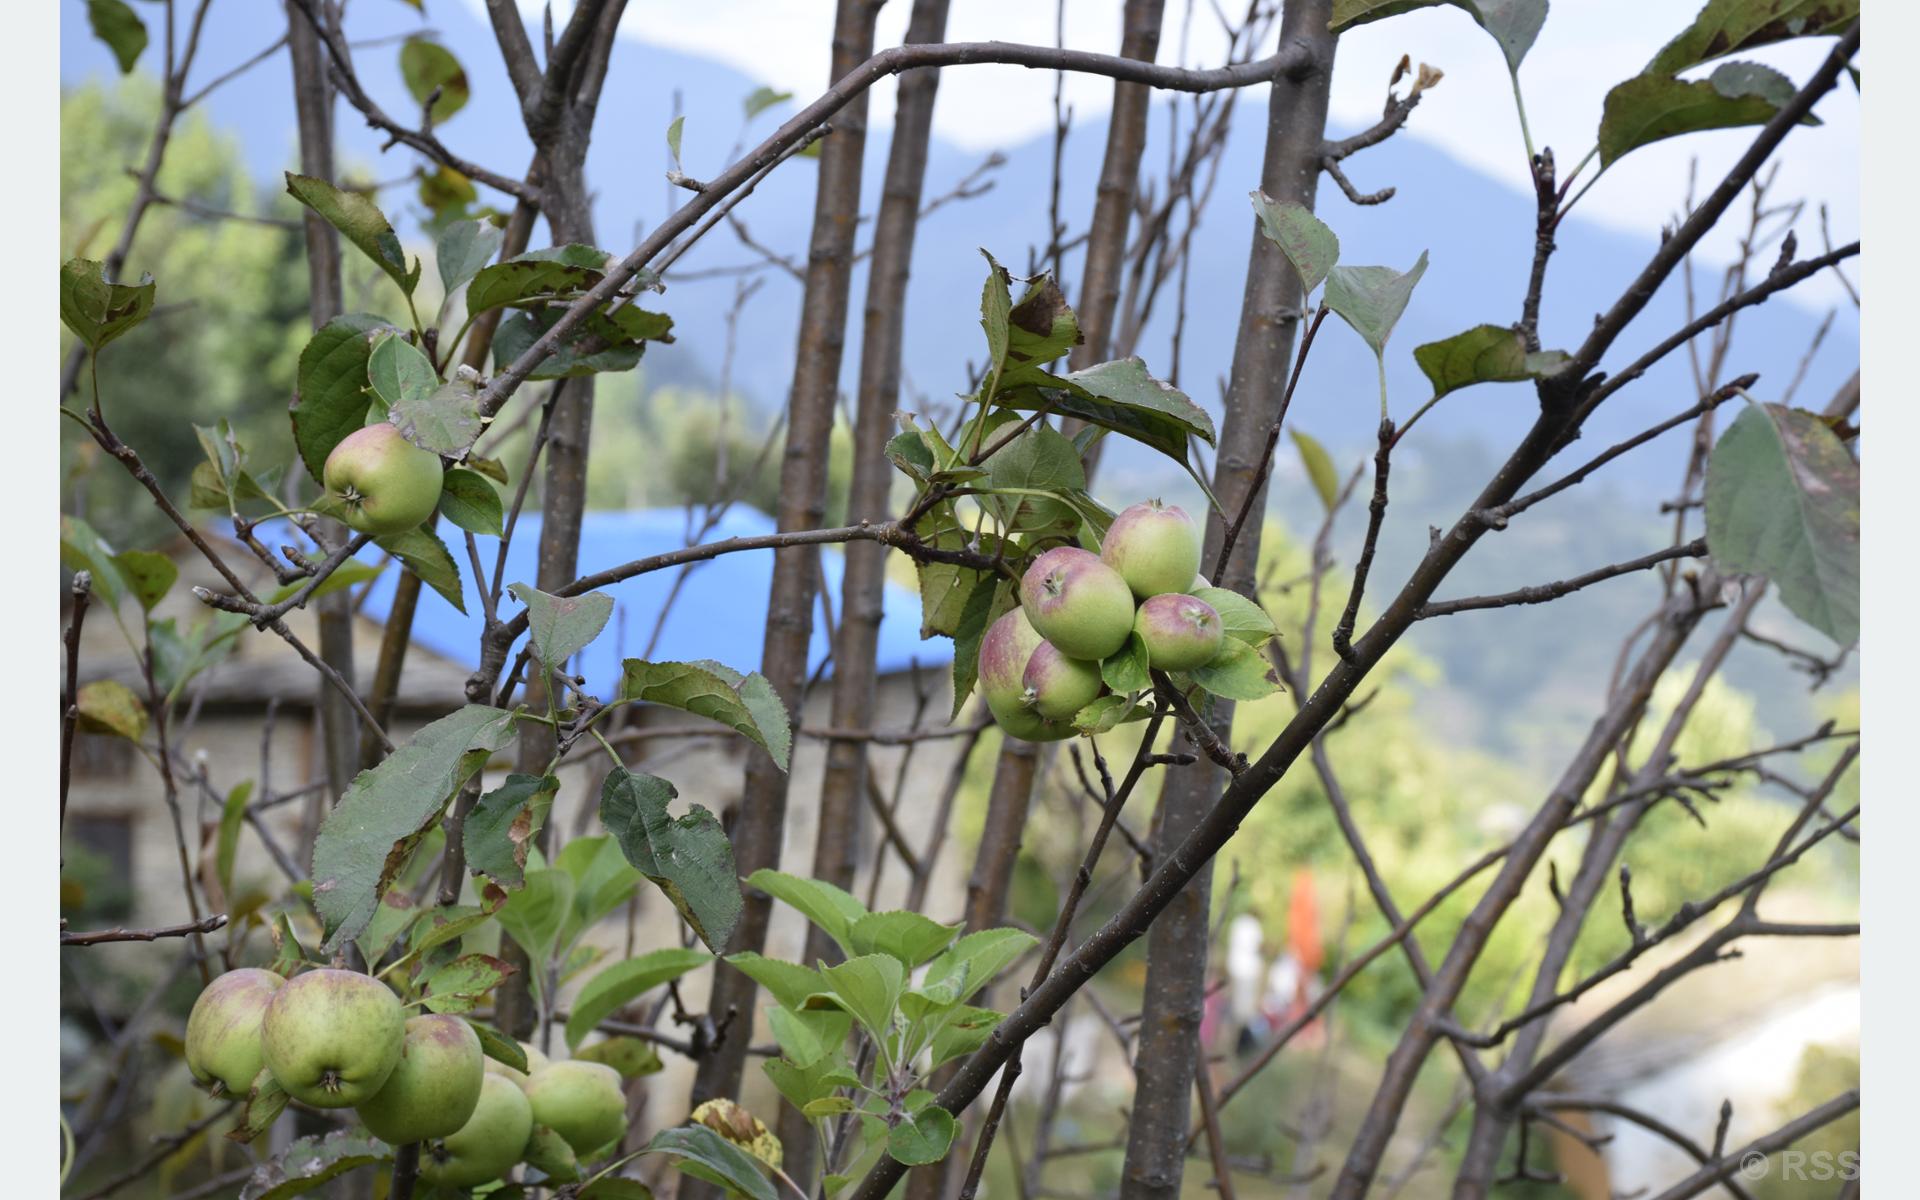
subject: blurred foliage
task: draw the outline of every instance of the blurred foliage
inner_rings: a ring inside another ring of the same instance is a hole
[[[1790,1149],[1772,1155],[1769,1172],[1758,1182],[1748,1185],[1757,1200],[1793,1200],[1833,1194],[1841,1181],[1858,1175],[1860,1145],[1860,1111],[1856,1109],[1798,1140]],[[1784,1124],[1860,1084],[1860,1061],[1857,1047],[1809,1046],[1803,1053],[1791,1091],[1777,1105],[1771,1118],[1774,1124]]]

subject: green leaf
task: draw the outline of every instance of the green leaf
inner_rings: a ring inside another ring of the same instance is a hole
[[[1018,436],[987,460],[990,487],[1057,491],[1084,490],[1086,483],[1084,466],[1071,440],[1052,428],[1038,424]],[[1005,531],[1042,531],[1061,527],[1072,528],[1078,521],[1073,507],[1059,500],[1022,494],[981,496],[994,513]]]
[[[976,994],[1039,941],[1033,935],[1015,928],[1000,927],[987,929],[968,934],[935,959],[928,969],[926,979],[933,980],[943,978],[964,970],[965,985],[957,999],[964,1002]]]
[[[952,1114],[935,1104],[929,1104],[922,1108],[904,1113],[888,1131],[887,1146],[891,1157],[910,1166],[922,1166],[937,1162],[945,1157],[955,1135],[955,1121]]]
[[[1404,274],[1382,266],[1336,266],[1329,272],[1324,302],[1344,319],[1379,355],[1383,355],[1387,341],[1427,266],[1427,254],[1423,251],[1415,265]]]
[[[149,717],[146,706],[125,684],[113,679],[101,679],[82,685],[76,693],[75,702],[79,729],[88,733],[117,736],[138,744],[147,729]]]
[[[1318,440],[1296,429],[1289,429],[1290,433],[1310,481],[1328,513],[1332,512],[1338,500],[1339,482],[1331,457]]]
[[[1510,70],[1516,72],[1547,18],[1548,0],[1334,0],[1330,28],[1337,33],[1362,24],[1448,2],[1471,15],[1499,44]]]
[[[851,952],[859,955],[888,954],[899,960],[906,968],[911,969],[932,958],[951,943],[960,930],[961,925],[945,925],[921,914],[907,911],[872,912],[854,920],[848,931]]]
[[[432,215],[434,221],[450,222],[466,216],[478,202],[478,193],[468,176],[442,163],[429,172],[423,168],[418,171],[419,183],[415,193],[420,202]],[[433,222],[427,222],[427,228],[431,229]]]
[[[409,267],[399,241],[386,217],[372,200],[356,192],[342,190],[322,179],[288,172],[286,176],[288,193],[322,217],[379,266],[409,297],[413,294],[422,268],[417,260]]]
[[[629,371],[640,363],[647,340],[669,341],[670,318],[628,305],[613,318],[597,313],[563,339],[559,348],[528,375],[534,381]],[[500,322],[492,344],[496,370],[504,370],[560,319],[558,310],[520,312]],[[605,348],[593,350],[582,342],[591,337],[596,345],[605,341]]]
[[[437,43],[420,36],[407,38],[400,52],[399,63],[403,81],[416,103],[424,105],[437,88],[440,94],[433,103],[429,116],[431,124],[443,123],[463,108],[469,99],[469,84],[465,71],[455,56]]]
[[[575,1049],[572,1056],[577,1060],[601,1063],[612,1067],[626,1079],[636,1079],[661,1072],[665,1065],[652,1045],[636,1037],[618,1036]]]
[[[426,981],[425,1007],[436,1013],[462,1013],[470,1011],[481,1004],[492,990],[517,971],[516,967],[497,958],[482,954],[470,954],[459,957],[432,972]]]
[[[890,439],[886,446],[885,455],[899,470],[921,483],[928,483],[935,470],[935,460],[921,433],[917,430],[904,432]]]
[[[574,896],[575,884],[568,872],[554,868],[543,868],[526,872],[524,887],[511,894],[498,915],[502,928],[527,950],[532,961],[545,962],[553,957],[562,927],[566,923]],[[530,973],[529,981],[538,993],[541,989],[541,971]]]
[[[957,717],[976,686],[980,645],[986,631],[995,620],[1018,601],[1010,582],[998,576],[981,573],[968,594],[953,632],[954,646],[952,668],[954,702],[950,719]]]
[[[570,914],[562,930],[562,940],[568,942],[627,902],[643,876],[627,862],[617,838],[604,834],[571,839],[552,864],[570,875],[576,884]]]
[[[535,1124],[522,1157],[526,1163],[543,1173],[549,1182],[571,1182],[580,1179],[578,1160],[570,1145],[548,1126]]]
[[[410,957],[423,957],[430,951],[458,940],[496,914],[501,906],[503,893],[489,890],[489,903],[484,906],[460,905],[428,907],[416,922],[411,935]]]
[[[718,1177],[726,1187],[750,1200],[778,1200],[773,1187],[762,1174],[755,1159],[744,1150],[703,1125],[691,1124],[660,1130],[649,1142],[641,1153],[669,1155],[684,1171],[690,1164],[704,1169],[708,1178]]]
[[[492,1026],[467,1017],[466,1022],[474,1031],[479,1039],[483,1052],[486,1056],[524,1073],[528,1067],[528,1060],[524,1048],[516,1041],[508,1037]]]
[[[230,790],[223,804],[216,846],[216,875],[223,893],[231,897],[234,861],[237,852],[239,833],[253,788],[252,781],[243,781]]]
[[[1193,595],[1213,607],[1220,617],[1223,630],[1227,636],[1258,647],[1278,633],[1277,627],[1262,607],[1254,601],[1228,589],[1212,587],[1195,590]]]
[[[325,460],[339,441],[364,425],[368,407],[369,366],[374,331],[391,328],[383,319],[362,312],[334,317],[313,334],[300,354],[296,376],[296,394],[291,410],[294,439],[302,461],[315,482],[321,481]]]
[[[237,1126],[226,1134],[229,1139],[244,1144],[253,1140],[265,1132],[274,1124],[289,1102],[289,1096],[270,1070],[263,1068],[256,1076],[249,1089]]]
[[[711,950],[720,953],[732,935],[743,907],[732,847],[719,820],[697,803],[681,818],[669,817],[666,803],[678,794],[668,781],[616,767],[608,776],[601,792],[600,817],[630,863],[661,889]]]
[[[400,561],[404,567],[441,595],[461,613],[465,612],[459,568],[450,551],[437,535],[421,526],[402,533],[375,538],[375,544]]]
[[[613,598],[606,593],[590,592],[578,596],[560,597],[547,594],[525,583],[513,583],[508,590],[526,606],[529,618],[531,647],[536,657],[550,669],[559,670],[601,633],[610,617],[613,607]]]
[[[479,220],[460,220],[448,224],[438,235],[435,254],[438,270],[445,292],[450,294],[491,262],[503,243],[505,232],[488,222]]]
[[[1705,489],[1707,540],[1713,563],[1720,572],[1766,574],[1790,610],[1844,648],[1859,637],[1859,467],[1845,446],[1821,418],[1806,411],[1769,404],[1749,406],[1726,430],[1709,456]]]
[[[810,1103],[830,1097],[836,1088],[858,1086],[860,1082],[844,1065],[839,1055],[822,1058],[808,1067],[799,1067],[784,1058],[773,1058],[763,1061],[763,1070],[779,1092],[796,1107],[804,1110]],[[844,1013],[835,1012],[837,1016],[851,1023]]]
[[[368,362],[368,383],[373,391],[390,410],[406,401],[417,401],[431,396],[441,385],[432,363],[424,353],[401,336],[395,334],[380,338],[371,350]]]
[[[179,568],[169,556],[155,551],[127,550],[112,557],[130,591],[144,611],[150,612],[164,598],[178,578]]]
[[[442,456],[457,458],[473,445],[483,428],[478,405],[478,397],[471,383],[457,379],[423,394],[411,394],[391,407],[390,420],[408,441],[421,448]]]
[[[618,699],[666,705],[723,723],[765,748],[782,771],[787,770],[791,748],[791,720],[770,683],[759,673],[742,676],[721,664],[706,660],[690,662],[651,662],[629,658],[623,662],[623,674]]]
[[[536,302],[586,291],[601,281],[604,256],[589,246],[562,248],[589,251],[597,259],[590,265],[578,254],[564,258],[538,257],[523,255],[481,269],[473,278],[467,293],[467,306],[470,314],[498,307]]]
[[[1101,676],[1112,691],[1124,695],[1142,691],[1152,686],[1147,649],[1144,642],[1137,633],[1130,633],[1122,648],[1101,662]]]
[[[779,1004],[790,1010],[798,1010],[808,995],[825,990],[825,980],[813,969],[797,964],[769,958],[753,952],[742,952],[727,956],[727,962],[766,989]]]
[[[424,727],[378,766],[359,775],[329,813],[316,838],[312,868],[315,906],[328,934],[323,949],[330,953],[368,928],[380,899],[412,850],[454,794],[496,752],[506,747],[514,737],[515,716],[507,711],[470,704]]]
[[[569,1052],[578,1048],[582,1040],[606,1019],[641,995],[711,961],[711,956],[701,950],[674,946],[660,949],[612,964],[594,977],[575,998],[564,1029]]]
[[[676,116],[669,124],[666,134],[666,140],[676,171],[681,167],[681,151],[682,139],[685,116]]]
[[[852,1024],[852,1016],[844,1011],[828,1009],[801,1009],[776,1006],[767,1009],[769,1024],[784,1057],[796,1067],[807,1069],[836,1054],[844,1045]]]
[[[983,287],[981,306],[981,324],[987,340],[988,352],[987,370],[989,374],[1003,365],[1007,356],[1010,338],[1009,322],[1012,305],[1009,273],[983,248],[982,253],[989,263],[989,272]]]
[[[792,99],[792,92],[778,91],[770,87],[762,86],[747,95],[743,102],[744,118],[749,121],[770,107]]]
[[[1295,203],[1278,203],[1257,190],[1250,193],[1263,234],[1280,249],[1295,269],[1301,281],[1303,293],[1310,293],[1324,282],[1339,257],[1338,237],[1306,207]]]
[[[1630,151],[1667,138],[1705,130],[1766,124],[1780,107],[1778,83],[1769,84],[1765,77],[1778,74],[1755,64],[1726,64],[1716,70],[1710,79],[1689,81],[1643,74],[1615,86],[1606,96],[1597,140],[1602,164],[1607,167]],[[1789,96],[1793,86],[1786,81]]]
[[[90,350],[97,351],[146,319],[152,311],[156,289],[152,276],[143,274],[139,283],[131,285],[107,281],[102,263],[76,258],[63,263],[60,272],[60,310],[62,321]]]
[[[501,786],[481,796],[463,823],[462,840],[468,870],[484,875],[508,889],[522,886],[528,847],[560,783],[553,776],[510,774]]]
[[[875,1038],[884,1038],[890,1031],[893,1016],[906,982],[906,969],[898,958],[886,954],[871,954],[848,958],[840,964],[821,968],[832,994]]]
[[[1211,694],[1238,701],[1258,701],[1283,690],[1274,667],[1267,658],[1252,646],[1236,637],[1225,640],[1220,651],[1212,661],[1190,672],[1192,680]]]
[[[1108,694],[1095,699],[1075,713],[1072,722],[1076,730],[1089,735],[1107,732],[1125,722],[1145,719],[1152,715],[1152,709],[1146,706],[1133,704],[1127,695]]]
[[[60,542],[61,562],[71,571],[89,571],[94,593],[112,606],[117,606],[128,588],[113,551],[83,519],[65,514],[60,517]]]
[[[1006,361],[1010,368],[1017,365],[1037,368],[1062,357],[1083,340],[1074,311],[1067,305],[1064,295],[1050,274],[1042,274],[1031,278],[1021,299],[1008,311]]]
[[[399,889],[390,889],[382,898],[373,918],[365,932],[355,940],[364,959],[370,966],[379,963],[396,942],[422,914],[409,896]]]
[[[1712,59],[1793,38],[1842,34],[1860,15],[1860,0],[1709,0],[1690,26],[1666,45],[1650,61],[1643,74],[1673,75]]]
[[[88,16],[93,35],[112,50],[122,75],[129,74],[149,42],[148,30],[135,12],[122,0],[88,0]]]
[[[441,514],[457,526],[472,533],[499,538],[504,536],[504,506],[498,493],[486,477],[473,470],[458,467],[449,469],[444,473],[440,507]]]
[[[297,1139],[272,1160],[256,1167],[239,1194],[242,1200],[280,1200],[313,1191],[332,1179],[359,1168],[392,1162],[392,1148],[362,1132],[351,1130],[337,1130],[323,1136],[311,1136]]]
[[[1512,327],[1484,324],[1442,340],[1415,347],[1413,358],[1433,385],[1435,399],[1463,387],[1482,382],[1512,382],[1536,378],[1557,368],[1566,356],[1557,352],[1529,353],[1524,337]]]
[[[1154,377],[1139,357],[1129,357],[1095,365],[1060,377],[1060,381],[1084,396],[1071,395],[1056,402],[1055,409],[1105,427],[1156,448],[1184,462],[1189,434],[1211,445],[1217,441],[1214,426],[1208,414],[1180,390]]]
[[[507,486],[511,481],[510,476],[505,466],[499,460],[488,458],[473,454],[469,454],[464,461],[467,467],[502,486]]]
[[[984,1008],[964,1007],[954,1014],[934,1037],[930,1050],[930,1066],[935,1067],[960,1056],[972,1053],[986,1042],[994,1029],[1004,1017],[1000,1012]]]
[[[852,930],[856,922],[869,914],[862,903],[846,891],[829,882],[762,868],[754,872],[746,881],[749,886],[780,900],[795,909],[832,938],[845,954],[854,954]]]

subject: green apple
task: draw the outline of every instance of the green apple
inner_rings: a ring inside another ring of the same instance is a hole
[[[1086,705],[1098,697],[1104,686],[1098,663],[1069,658],[1050,642],[1042,641],[1030,657],[1023,673],[1024,695],[1033,712],[1046,719],[1068,721]]]
[[[1202,531],[1183,509],[1153,500],[1128,507],[1115,518],[1103,539],[1100,558],[1122,576],[1134,595],[1143,599],[1162,594],[1181,592],[1191,586],[1199,570],[1203,541]]]
[[[1125,642],[1133,623],[1134,599],[1126,580],[1094,554],[1077,547],[1057,547],[1039,556],[1026,572],[1020,587],[1021,602],[1034,630],[1070,657],[1097,662],[1118,650]]]
[[[484,1056],[478,1036],[468,1023],[455,1015],[425,1014],[406,1020],[400,1059],[376,1095],[357,1106],[360,1118],[377,1138],[396,1146],[454,1134],[464,1126],[476,1107],[482,1085]]]
[[[1194,596],[1169,593],[1149,598],[1140,605],[1134,627],[1147,647],[1150,667],[1172,671],[1188,670],[1204,665],[1219,652],[1224,635],[1220,617],[1212,606]]]
[[[1013,608],[994,622],[982,637],[978,659],[978,680],[981,693],[1001,730],[1011,736],[1030,741],[1056,740],[1072,735],[1071,727],[1059,726],[1034,713],[1025,696],[1024,672],[1035,650],[1043,643],[1022,608]]]
[[[396,995],[372,976],[336,969],[317,969],[296,976],[276,991],[264,1014],[261,1031],[264,1062],[291,1097],[318,1108],[349,1108],[371,1099],[380,1090],[400,1059],[405,1025],[404,1011]]]
[[[226,972],[201,991],[192,1008],[186,1025],[185,1058],[193,1077],[204,1084],[217,1084],[225,1093],[245,1098],[263,1065],[260,1024],[269,1002],[285,981],[272,971],[249,968]]]
[[[381,422],[358,429],[340,441],[326,459],[322,474],[328,500],[337,506],[339,518],[356,531],[376,535],[400,533],[418,526],[434,512],[443,486],[443,469],[438,456],[411,443],[391,423]]]
[[[535,1123],[551,1128],[580,1156],[622,1136],[627,1128],[626,1101],[619,1072],[604,1064],[574,1060],[554,1062],[531,1074],[526,1090]]]
[[[524,1088],[529,1078],[528,1074],[490,1057],[485,1057],[483,1067],[486,1072],[499,1075],[513,1082],[516,1086]],[[549,1061],[546,1055],[530,1043],[522,1041],[519,1044],[527,1059],[529,1072],[538,1070],[547,1065]]]
[[[473,1113],[458,1131],[423,1147],[420,1157],[420,1176],[431,1184],[448,1187],[470,1187],[504,1177],[521,1158],[533,1126],[532,1108],[523,1091],[502,1074],[484,1074]]]

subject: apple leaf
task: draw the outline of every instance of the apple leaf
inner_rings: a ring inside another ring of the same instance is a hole
[[[1144,642],[1137,633],[1130,633],[1121,648],[1101,663],[1102,678],[1114,692],[1124,695],[1142,691],[1151,686],[1147,650]]]
[[[79,729],[87,733],[117,736],[138,743],[147,729],[149,717],[146,706],[125,684],[113,679],[100,679],[81,686],[76,694],[75,701]]]
[[[252,780],[247,780],[235,785],[229,792],[223,804],[216,842],[215,874],[224,895],[232,895],[233,866],[238,846],[239,832],[253,788]]]
[[[808,995],[825,990],[825,981],[816,970],[797,964],[766,957],[754,952],[742,952],[728,956],[726,962],[754,980],[768,991],[780,1005],[790,1010],[798,1010]],[[763,870],[755,875],[772,873]]]
[[[747,884],[793,907],[834,940],[844,953],[854,955],[852,929],[858,921],[869,915],[866,906],[847,891],[827,881],[804,877],[762,867],[748,877]]]
[[[458,566],[450,551],[437,535],[421,526],[401,533],[379,537],[374,542],[449,602],[458,612],[465,613],[461,579]]]
[[[730,938],[743,908],[733,848],[717,817],[696,803],[685,816],[670,817],[666,804],[678,795],[671,782],[615,767],[603,785],[599,812],[604,826],[615,836],[626,859],[661,889],[710,949],[719,954]]]
[[[225,1135],[230,1140],[244,1144],[250,1142],[272,1127],[289,1103],[290,1097],[269,1069],[263,1067],[255,1078],[244,1100],[240,1122]]]
[[[964,982],[957,996],[958,1001],[968,1000],[1038,943],[1038,939],[1024,930],[1008,927],[996,927],[977,931],[966,935],[933,960],[925,975],[927,980],[936,980],[957,974],[963,975]]]
[[[1213,660],[1189,673],[1194,682],[1211,694],[1238,701],[1258,701],[1283,690],[1275,668],[1266,657],[1248,643],[1236,637],[1229,637],[1223,642],[1222,649]]]
[[[1643,73],[1671,75],[1712,59],[1792,38],[1841,34],[1860,15],[1860,0],[1708,0],[1691,25],[1656,54]]]
[[[1278,631],[1273,621],[1261,606],[1254,601],[1228,589],[1214,587],[1195,590],[1193,595],[1215,609],[1220,618],[1223,630],[1228,637],[1257,647],[1276,635]]]
[[[1476,383],[1521,381],[1549,374],[1567,358],[1560,352],[1528,352],[1524,337],[1513,327],[1484,324],[1439,341],[1415,347],[1414,358],[1433,386],[1435,398]]]
[[[356,939],[361,955],[370,967],[379,964],[389,950],[421,914],[410,897],[400,889],[391,889],[383,896],[373,918],[365,932]]]
[[[160,552],[141,550],[127,550],[113,556],[114,561],[133,596],[144,611],[150,612],[164,598],[178,578],[179,570],[172,558]]]
[[[468,281],[492,260],[504,241],[504,231],[486,221],[471,219],[451,222],[439,234],[436,241],[435,256],[444,291],[449,294]]]
[[[466,293],[469,314],[503,306],[537,303],[582,292],[599,283],[603,277],[601,262],[583,263],[578,255],[567,258],[541,257],[523,255],[483,268],[473,278]]]
[[[466,73],[456,57],[441,45],[424,37],[414,36],[404,41],[399,57],[401,74],[409,92],[417,103],[424,105],[437,88],[439,94],[428,115],[432,125],[444,122],[462,109],[469,99],[469,85]]]
[[[368,357],[366,384],[390,411],[404,401],[421,399],[431,395],[441,385],[432,363],[424,353],[398,333],[388,333],[377,338]]]
[[[1427,254],[1423,251],[1415,265],[1404,273],[1382,266],[1335,266],[1328,275],[1324,302],[1357,332],[1378,355],[1383,355],[1390,335],[1427,267]]]
[[[1017,597],[1010,582],[997,575],[982,572],[977,574],[961,608],[952,633],[954,643],[952,669],[954,703],[950,719],[957,717],[976,685],[980,644],[989,626],[1017,602]]]
[[[143,275],[137,284],[114,283],[106,279],[104,266],[99,262],[77,258],[65,262],[60,269],[60,310],[63,323],[91,350],[96,352],[146,319],[153,309],[156,287],[151,275]]]
[[[1708,546],[1714,566],[1723,572],[1764,574],[1773,582],[1787,608],[1842,646],[1851,645],[1859,636],[1859,466],[1837,435],[1814,413],[1773,404],[1748,406],[1723,433],[1708,459],[1705,496]]]
[[[242,1200],[280,1200],[313,1191],[325,1183],[351,1170],[392,1161],[392,1147],[365,1134],[349,1130],[337,1130],[323,1136],[310,1136],[295,1140],[273,1160],[255,1167],[239,1194]]]
[[[501,786],[481,796],[462,824],[462,841],[469,871],[487,876],[506,888],[522,886],[528,847],[560,783],[553,777],[514,773],[509,775]]]
[[[528,1061],[525,1051],[516,1040],[509,1038],[491,1025],[466,1017],[466,1022],[474,1031],[479,1040],[484,1054],[498,1062],[523,1072],[527,1071]]]
[[[596,1062],[613,1067],[624,1079],[635,1079],[658,1073],[665,1069],[665,1065],[652,1045],[636,1037],[628,1036],[614,1036],[574,1050],[573,1057],[578,1060]]]
[[[296,393],[291,412],[294,440],[302,461],[315,482],[321,480],[325,459],[340,440],[363,426],[368,408],[369,362],[374,331],[392,328],[381,318],[363,312],[334,317],[312,334],[299,357],[296,376]]]
[[[343,190],[322,179],[288,172],[286,178],[288,193],[326,220],[379,266],[408,296],[412,295],[419,280],[421,266],[417,259],[410,268],[398,238],[385,215],[371,199],[357,192]]]
[[[1065,393],[1049,391],[1054,411],[1074,416],[1146,444],[1184,463],[1190,436],[1215,445],[1216,430],[1208,414],[1179,389],[1153,376],[1137,356],[1094,365],[1059,377],[1039,376],[1039,384],[1046,389],[1065,388]],[[1038,406],[1018,396],[1004,400],[1008,407],[1027,408]]]
[[[507,589],[527,607],[533,654],[550,669],[560,670],[603,631],[613,609],[613,598],[606,593],[590,592],[577,596],[563,597],[553,596],[524,583],[513,583]]]
[[[430,391],[411,393],[390,407],[390,419],[403,436],[414,445],[438,455],[458,459],[475,442],[483,428],[475,389],[467,380],[457,379],[446,384],[434,386]]]
[[[1709,78],[1690,81],[1654,75],[1639,75],[1614,87],[1605,98],[1597,143],[1603,168],[1631,151],[1664,139],[1698,131],[1766,124],[1794,91],[1792,83],[1773,69],[1750,63],[1730,63],[1717,68]],[[1806,123],[1819,123],[1810,114]]]
[[[857,955],[880,953],[892,956],[910,970],[931,959],[952,943],[962,926],[942,924],[919,913],[907,911],[884,911],[869,913],[854,920],[848,931],[850,950]]]
[[[1109,694],[1096,699],[1077,711],[1072,720],[1073,728],[1082,733],[1091,735],[1109,731],[1121,724],[1150,717],[1152,710],[1145,706],[1133,704],[1126,694]]]
[[[469,954],[457,958],[433,971],[427,980],[423,1004],[435,1013],[465,1013],[477,1007],[495,987],[518,970],[515,966],[497,958],[483,954]]]
[[[574,897],[575,883],[567,872],[552,867],[527,871],[524,886],[511,894],[499,914],[500,926],[537,962],[546,962],[554,955]],[[528,979],[537,995],[543,990],[543,971],[533,971]]]
[[[782,771],[788,768],[792,740],[791,719],[770,682],[758,673],[742,675],[719,663],[708,660],[685,662],[650,662],[638,659],[625,659],[618,699],[666,705],[723,723],[763,747]]]
[[[1302,204],[1275,202],[1258,189],[1251,196],[1263,234],[1280,249],[1295,269],[1300,279],[1303,293],[1310,293],[1324,281],[1339,258],[1339,242],[1334,232]]]
[[[613,963],[588,982],[575,998],[564,1029],[569,1052],[577,1050],[582,1040],[604,1020],[643,994],[711,961],[712,955],[697,949],[671,946]]]
[[[922,1166],[938,1162],[946,1156],[954,1137],[956,1124],[952,1114],[936,1104],[929,1103],[918,1109],[904,1112],[888,1130],[887,1143],[889,1156],[909,1166]]]
[[[498,493],[488,479],[477,471],[462,467],[447,469],[444,475],[440,506],[441,514],[461,529],[484,536],[504,537],[504,506]]]
[[[755,1159],[744,1150],[703,1125],[691,1124],[660,1130],[640,1153],[647,1155],[669,1155],[681,1170],[700,1178],[716,1182],[749,1200],[777,1200],[775,1190],[763,1174]]]
[[[148,31],[136,13],[122,0],[88,0],[89,24],[95,36],[111,50],[122,74],[129,74],[149,42]]]
[[[1317,439],[1297,429],[1288,430],[1308,476],[1327,513],[1332,512],[1338,500],[1339,484],[1337,473],[1329,454]]]
[[[329,813],[316,837],[313,861],[314,904],[328,933],[323,949],[330,954],[368,928],[382,896],[417,843],[465,781],[484,767],[489,757],[512,742],[516,721],[514,714],[488,706],[468,705],[424,727],[373,769],[361,772]]]

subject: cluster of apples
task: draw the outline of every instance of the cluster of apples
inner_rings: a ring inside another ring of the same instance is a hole
[[[1097,555],[1077,547],[1058,547],[1038,556],[1023,576],[1019,591],[1020,604],[988,627],[979,650],[978,679],[989,710],[1004,733],[1029,741],[1059,740],[1074,734],[1073,716],[1105,692],[1101,663],[1139,635],[1151,668],[1177,672],[1203,666],[1220,652],[1225,634],[1218,611],[1190,592],[1210,586],[1198,573],[1202,549],[1202,532],[1181,508],[1156,501],[1134,504],[1115,517]]]
[[[395,1146],[423,1141],[420,1174],[430,1182],[462,1188],[501,1178],[526,1155],[535,1125],[550,1127],[581,1159],[593,1160],[624,1136],[628,1124],[620,1074],[605,1064],[574,1060],[552,1061],[526,1044],[528,1074],[486,1057],[473,1027],[460,1017],[429,1013],[408,1018],[397,995],[372,976],[336,969],[317,969],[286,979],[268,970],[241,969],[225,973],[202,991],[189,1016],[185,1041],[186,1061],[196,1080],[245,1097],[264,1067],[292,1099],[323,1109],[353,1108],[372,1135]]]

